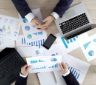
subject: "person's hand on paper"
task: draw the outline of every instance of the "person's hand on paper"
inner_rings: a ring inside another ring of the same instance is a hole
[[[60,66],[62,74],[66,74],[68,71],[68,65],[62,62],[61,64],[60,62]]]
[[[25,76],[28,76],[29,73],[28,69],[29,71],[30,66],[26,65],[25,64],[22,68],[21,66],[21,74]]]
[[[51,24],[54,20],[55,18],[54,17],[50,15],[49,17],[48,15],[48,17],[44,19],[42,24],[39,28],[43,29],[47,29]]]

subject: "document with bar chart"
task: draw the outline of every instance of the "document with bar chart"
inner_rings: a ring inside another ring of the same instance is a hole
[[[77,37],[74,37],[70,39],[66,40],[66,39],[63,38],[65,37],[61,37],[62,42],[64,47],[66,50],[66,52],[72,52],[70,51],[74,50],[79,47],[79,45],[77,41],[77,40],[79,37],[80,36],[75,36]]]
[[[30,66],[29,72],[32,73],[44,72],[48,72],[53,71],[60,70],[59,65],[60,62],[61,64],[62,60],[62,56],[58,55],[59,56],[42,56],[34,57],[26,58],[28,66],[29,64]]]
[[[86,75],[90,65],[89,64],[74,57],[70,55],[66,54],[64,54],[63,57],[63,61],[66,63],[68,63],[69,69],[70,71],[80,83],[81,85]]]
[[[83,53],[88,61],[92,61],[92,60],[96,59],[96,34],[90,36],[84,35],[80,36],[80,39],[78,41]]]
[[[21,36],[20,34],[16,42],[16,46],[32,46],[30,47],[35,46],[39,48],[43,45],[44,42],[47,37],[47,35],[45,31],[39,30],[35,27],[29,24],[22,24],[22,32],[23,32]]]
[[[76,36],[72,38],[67,40],[62,36],[58,33],[57,35],[56,33],[57,38],[57,42],[58,42],[60,46],[62,46],[63,51],[67,51],[65,52],[68,53],[78,48],[79,47],[78,40],[79,36]]]
[[[74,77],[78,80],[78,79],[80,76],[80,70],[76,68],[69,66],[68,68],[73,75],[74,73]]]
[[[81,85],[82,84],[84,79],[85,79],[85,77],[87,74],[90,64],[89,64],[74,57],[68,54],[64,54],[63,57],[63,62],[68,64],[68,68],[70,71],[78,81]],[[62,85],[64,84],[60,83],[64,81],[62,77],[62,73],[61,75],[60,71],[56,71],[54,72],[57,82],[61,84],[58,85]]]

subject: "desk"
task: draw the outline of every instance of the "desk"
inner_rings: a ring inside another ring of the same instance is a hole
[[[40,0],[42,1],[38,0],[28,0],[28,2],[31,8],[36,8],[40,7],[41,9],[41,11],[43,15],[43,17],[45,17],[50,14],[52,10],[58,1],[59,0]],[[18,17],[18,14],[14,6],[11,1],[12,0],[0,0],[0,14],[8,15],[9,16]],[[96,78],[96,69],[95,64],[96,66],[96,60],[92,60],[94,61],[88,62],[92,65],[91,66],[85,79],[82,85],[96,85],[96,80],[95,82]],[[96,23],[96,0],[82,0],[85,4],[90,14],[93,21],[94,22]],[[32,75],[29,75],[28,81],[28,85],[39,85],[39,83],[36,75],[34,74],[30,74]],[[78,55],[78,58],[82,60],[87,62],[87,61],[84,56],[80,48],[79,48],[75,50],[70,53],[70,54],[74,56]],[[47,31],[49,34],[50,32],[54,34],[59,32],[56,30],[56,27],[54,23],[53,23]],[[95,32],[96,34],[96,29],[93,30],[87,33],[90,35],[94,34]],[[81,0],[74,0],[73,4],[75,4],[79,2]],[[14,85],[13,83],[12,85]],[[30,4],[31,3],[33,4]]]

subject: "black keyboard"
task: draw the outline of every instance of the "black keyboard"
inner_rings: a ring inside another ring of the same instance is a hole
[[[67,33],[73,30],[83,26],[89,23],[89,21],[85,13],[82,14],[77,16],[73,18],[68,20],[68,21],[63,22],[59,24],[63,34]]]

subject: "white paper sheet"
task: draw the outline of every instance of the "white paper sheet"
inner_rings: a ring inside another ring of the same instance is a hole
[[[55,77],[53,73],[54,72],[45,72],[43,73],[44,72],[40,73],[37,74],[40,82],[40,85],[57,85],[57,83],[55,79]],[[65,85],[67,84],[62,84]]]
[[[94,35],[90,37],[85,34],[83,36],[82,34],[78,40],[80,46],[83,52],[83,53],[88,61],[90,61],[94,59],[96,59],[96,35]]]
[[[22,57],[30,57],[39,56],[43,56],[45,52],[44,49],[45,48],[39,48],[35,46],[31,47],[16,47],[17,50]]]
[[[81,85],[82,84],[85,78],[85,77],[87,74],[90,64],[89,64],[85,62],[70,55],[66,54],[64,54],[63,57],[63,62],[68,64],[69,69],[78,81]]]
[[[1,34],[0,37],[0,48],[1,50],[7,47],[15,47],[15,42],[13,38],[7,35],[3,34]]]
[[[62,60],[62,56],[58,56],[60,55],[56,56],[40,56],[34,57],[26,58],[28,66],[29,65],[33,67],[30,67],[29,72],[32,73],[42,72],[46,72],[53,71],[60,70],[59,65],[60,62],[61,64]]]
[[[0,34],[5,34],[11,36],[9,37],[13,37],[14,40],[16,40],[19,34],[20,24],[19,20],[15,18],[7,16],[1,15],[0,16]]]
[[[64,40],[64,36],[63,38],[59,33],[56,35],[59,39],[58,43],[61,43],[62,44],[62,48],[66,50],[66,53],[68,53],[78,48],[79,46],[78,41],[77,41],[79,37],[80,36],[77,36],[67,40],[65,38]]]
[[[15,47],[15,40],[18,38],[20,26],[19,24],[20,24],[18,19],[12,17],[1,15],[0,16],[0,48],[1,50],[7,47]]]
[[[4,49],[6,46],[4,40],[3,35],[0,35],[0,49]]]
[[[32,46],[30,47],[35,46],[39,48],[43,45],[44,42],[47,37],[47,36],[46,32],[37,30],[33,30],[37,28],[31,29],[30,27],[29,33],[22,35],[19,36],[16,42],[16,46]],[[30,31],[31,30],[33,31]]]

